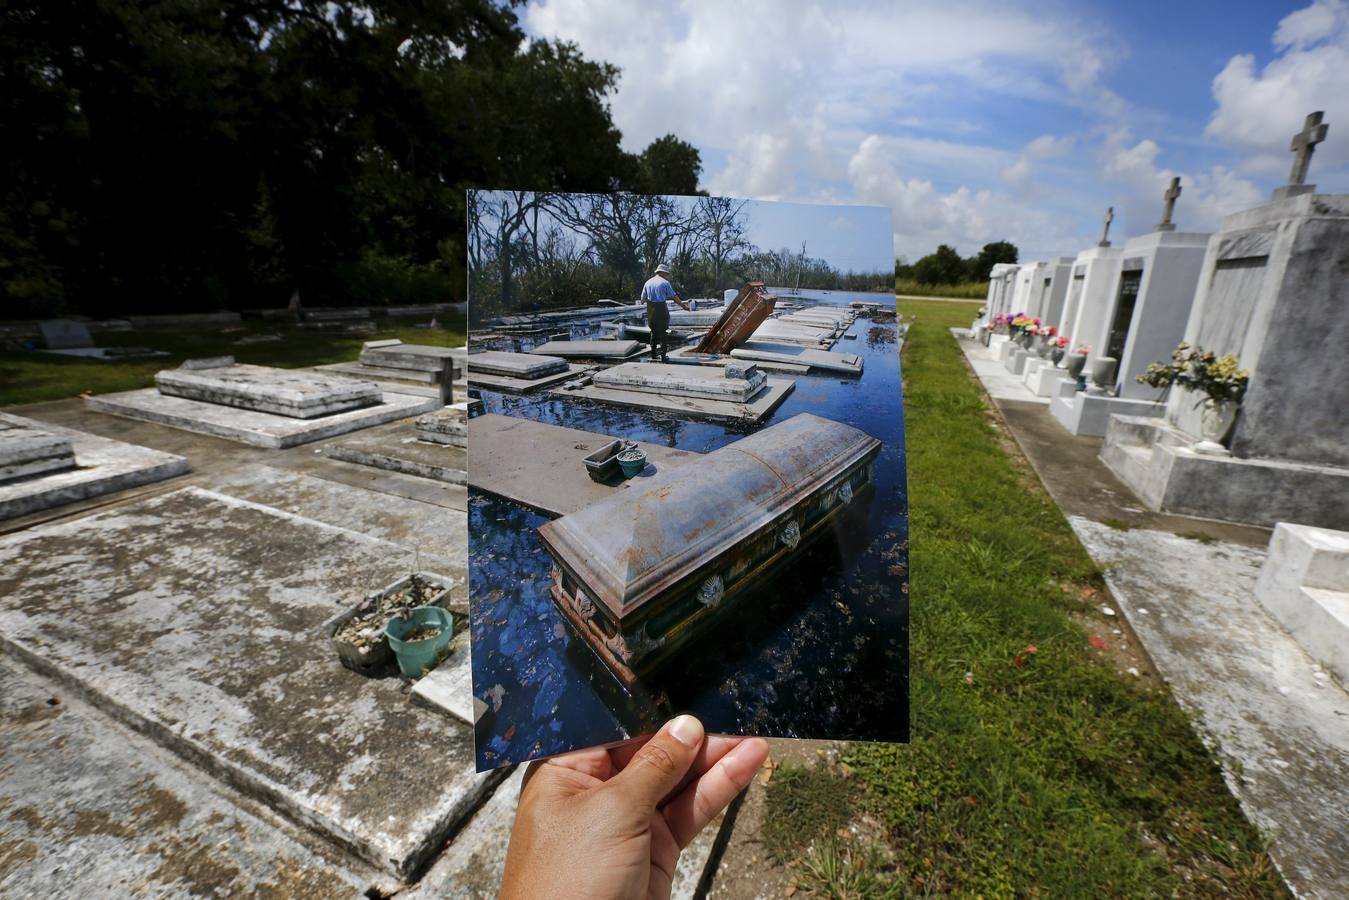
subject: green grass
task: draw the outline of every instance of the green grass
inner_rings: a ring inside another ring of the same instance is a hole
[[[896,279],[896,294],[966,299],[982,301],[987,298],[989,287],[988,282],[967,282],[955,285],[935,285],[923,284],[911,279]]]
[[[301,329],[295,326],[249,320],[240,332],[224,333],[219,328],[188,331],[154,331],[94,334],[98,346],[142,346],[169,352],[170,356],[106,362],[17,350],[0,351],[0,406],[61,399],[87,392],[102,394],[153,386],[156,371],[178,365],[185,358],[233,355],[238,362],[290,368],[356,360],[363,341],[396,337],[406,342],[459,347],[465,342],[463,317],[440,330],[390,326],[368,335],[346,335]],[[281,341],[234,346],[236,340],[248,334],[280,334]]]
[[[1092,650],[1072,616],[1095,616],[1090,601],[1103,586],[1097,570],[1020,456],[1006,449],[946,327],[966,324],[968,311],[951,303],[900,302],[900,312],[913,322],[904,351],[911,542],[911,745],[853,743],[844,756],[844,772],[856,786],[851,812],[881,821],[881,836],[839,849],[809,831],[796,847],[802,887],[823,894],[859,896],[1287,896],[1256,830],[1245,820],[1212,759],[1169,693],[1138,687]],[[831,807],[837,773],[816,771],[769,783],[769,807],[787,811],[813,808],[807,795],[817,789]]]

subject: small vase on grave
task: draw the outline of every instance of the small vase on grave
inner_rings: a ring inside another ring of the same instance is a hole
[[[1201,413],[1201,432],[1202,440],[1191,446],[1194,452],[1212,455],[1228,455],[1230,451],[1226,448],[1225,443],[1233,427],[1240,403],[1230,400],[1218,400],[1206,398]]]

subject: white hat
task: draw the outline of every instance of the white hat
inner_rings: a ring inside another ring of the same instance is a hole
[[[655,272],[658,274],[662,273],[667,274],[671,273],[669,266],[665,263],[661,263],[656,267]]]

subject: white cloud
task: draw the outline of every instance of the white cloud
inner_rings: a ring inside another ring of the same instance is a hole
[[[860,142],[848,165],[848,175],[854,191],[862,201],[890,207],[894,213],[896,254],[914,260],[944,241],[968,256],[990,241],[1010,239],[1030,255],[1048,255],[1065,246],[1072,246],[1072,238],[1061,223],[1042,211],[1011,196],[988,190],[975,190],[963,185],[949,192],[941,192],[930,180],[900,175],[904,148],[892,139],[870,134]]]
[[[1344,0],[1320,0],[1283,18],[1272,40],[1278,54],[1261,69],[1251,54],[1234,55],[1213,81],[1212,90],[1217,106],[1204,132],[1211,138],[1236,146],[1248,154],[1241,165],[1245,171],[1276,179],[1286,176],[1292,161],[1288,148],[1292,135],[1302,127],[1306,114],[1323,109],[1332,125],[1331,138],[1317,148],[1311,180],[1315,181],[1315,169],[1349,162],[1349,141],[1344,138],[1349,125],[1349,4]]]
[[[1158,166],[1157,161],[1162,149],[1154,140],[1144,139],[1131,144],[1126,132],[1118,131],[1108,137],[1101,150],[1101,171],[1105,177],[1126,187],[1120,209],[1132,233],[1140,233],[1159,221],[1163,205],[1163,196],[1173,176],[1181,176],[1182,195],[1177,202],[1173,220],[1182,231],[1215,231],[1224,216],[1266,202],[1266,194],[1253,182],[1239,175],[1228,166],[1215,165],[1203,170],[1186,172]]]
[[[1014,162],[1002,170],[1002,177],[1010,183],[1023,185],[1028,182],[1033,171],[1035,163],[1064,155],[1073,147],[1075,140],[1071,137],[1059,137],[1052,135],[1041,135],[1027,144]]]

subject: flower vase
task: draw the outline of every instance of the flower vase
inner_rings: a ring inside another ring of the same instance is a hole
[[[1232,429],[1239,407],[1239,403],[1229,400],[1218,400],[1206,398],[1201,413],[1201,432],[1202,440],[1191,446],[1194,452],[1212,455],[1226,455],[1230,452],[1224,445]]]
[[[1051,353],[1052,364],[1056,367],[1058,367],[1067,352],[1061,347],[1054,347]]]
[[[1085,354],[1075,353],[1067,354],[1065,368],[1069,376],[1077,380],[1078,384],[1078,390],[1086,389],[1083,381],[1082,374],[1087,358]]]
[[[1039,339],[1039,343],[1036,351],[1039,357],[1043,359],[1048,357],[1051,349],[1051,338],[1047,336],[1043,336]]]

